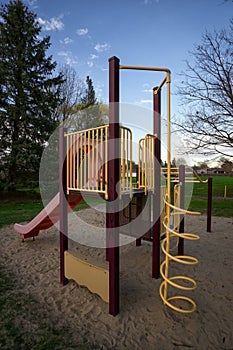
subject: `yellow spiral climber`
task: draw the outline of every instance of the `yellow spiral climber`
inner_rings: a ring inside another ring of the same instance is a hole
[[[177,276],[170,276],[169,266],[171,261],[186,265],[194,265],[198,263],[198,261],[195,257],[184,255],[172,255],[173,247],[171,247],[172,239],[176,238],[176,248],[180,238],[191,241],[198,240],[200,236],[190,233],[179,233],[179,224],[177,224],[180,220],[180,215],[188,214],[189,215],[200,215],[200,212],[192,212],[179,208],[179,206],[173,205],[168,202],[166,197],[164,199],[164,203],[166,207],[166,214],[163,221],[163,225],[166,231],[166,236],[161,245],[165,258],[160,267],[160,271],[163,281],[160,286],[160,295],[164,303],[165,304],[174,310],[183,313],[193,313],[196,309],[196,303],[190,298],[182,295],[168,296],[169,286],[185,291],[193,291],[196,287],[196,282],[191,278],[183,275]],[[175,204],[178,202],[180,186],[178,184],[175,189]],[[179,305],[179,301],[189,304],[189,308],[184,308],[183,305]]]

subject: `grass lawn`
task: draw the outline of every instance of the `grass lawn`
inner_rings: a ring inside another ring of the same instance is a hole
[[[1,192],[0,195],[1,200],[0,201],[0,228],[4,225],[9,225],[14,223],[27,222],[36,216],[44,207],[40,195],[37,191],[33,192],[26,192],[21,190],[14,192]],[[86,203],[83,199],[75,209],[76,210],[81,210],[89,207],[88,204],[95,205],[101,201],[97,198],[88,198],[88,203]]]
[[[227,176],[215,176],[212,178],[213,188],[212,215],[216,216],[233,217],[233,177]],[[191,201],[189,205],[189,209],[195,211],[199,211],[205,214],[207,210],[207,202],[208,188],[208,184],[195,183],[193,187],[192,196]],[[226,185],[226,191],[227,197],[224,201],[224,191]],[[202,179],[205,180],[204,176]]]
[[[214,176],[212,177],[213,189],[213,198],[224,198],[224,189],[226,185],[227,193],[227,197],[233,199],[233,177],[229,176]],[[196,197],[202,197],[207,196],[208,190],[208,186],[207,184],[195,183],[194,185],[193,192],[193,196]],[[202,176],[202,180],[206,180],[207,178]]]
[[[39,194],[35,192],[24,192],[18,191],[16,192],[1,192],[0,195],[1,200],[0,201],[0,226],[5,225],[11,224],[19,221],[20,219],[20,222],[27,221],[31,220],[43,207]]]

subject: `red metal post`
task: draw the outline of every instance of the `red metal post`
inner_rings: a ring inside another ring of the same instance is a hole
[[[207,232],[211,232],[211,224],[212,208],[212,177],[209,177],[208,180],[208,196],[207,213]]]
[[[139,188],[139,177],[138,174],[139,176],[138,171],[138,166],[139,168],[138,164],[135,165],[136,177],[136,188]]]
[[[184,165],[180,165],[179,168],[179,181],[181,185],[180,190],[180,208],[183,209],[184,209],[185,203],[185,167]],[[184,240],[183,238],[179,238],[178,249],[178,255],[183,255],[184,253]],[[179,233],[184,233],[184,216],[182,213],[180,216],[180,222]]]
[[[143,197],[142,193],[135,194],[136,198],[135,197],[136,203],[136,217],[137,217],[141,214],[143,207]],[[136,246],[141,246],[141,238],[137,238],[136,241]]]
[[[136,216],[137,218],[140,213],[141,213],[142,209],[142,201],[139,197],[141,196],[137,196],[135,197],[136,205]],[[138,165],[135,166],[136,174],[136,188],[139,188],[139,184],[138,180],[139,182],[138,169],[139,169]],[[136,241],[136,246],[141,246],[141,238],[137,238]]]
[[[68,209],[67,195],[66,186],[66,163],[67,159],[66,154],[67,150],[66,149],[66,144],[64,136],[66,129],[62,126],[59,131],[59,180],[60,202],[60,283],[64,285],[67,284],[68,281],[64,273],[64,253],[68,248],[68,213],[67,215]]]
[[[109,58],[109,133],[108,156],[108,196],[109,204],[107,201],[106,227],[107,231],[107,255],[109,263],[109,313],[114,316],[119,313],[119,298],[120,300],[119,291],[119,205],[117,200],[118,196],[118,188],[120,180],[120,163],[119,159],[120,155],[119,140],[120,136],[119,119],[119,60],[116,56]]]
[[[153,108],[154,112],[153,125],[153,132],[158,136],[154,140],[154,192],[152,196],[153,206],[153,213],[154,217],[153,220],[154,224],[152,230],[153,239],[152,262],[152,278],[159,278],[160,274],[160,215],[161,209],[160,205],[161,189],[161,144],[161,96],[160,91],[157,93],[155,93],[156,87],[153,90]]]

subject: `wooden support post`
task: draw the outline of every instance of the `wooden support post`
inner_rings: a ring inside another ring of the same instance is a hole
[[[67,159],[66,154],[67,150],[66,149],[66,144],[64,136],[66,129],[62,126],[59,131],[59,180],[60,202],[60,283],[64,285],[69,282],[65,276],[64,256],[64,252],[68,250],[68,204],[67,199],[66,178],[67,175],[66,170],[66,163]]]
[[[160,204],[161,190],[161,96],[160,91],[157,93],[155,93],[156,89],[155,87],[153,90],[154,117],[153,124],[153,132],[158,136],[154,140],[154,193],[152,194],[153,210],[153,216],[154,214],[153,220],[154,224],[152,230],[153,239],[152,262],[152,278],[159,278],[160,274],[160,216],[161,208]]]
[[[208,180],[208,195],[207,212],[207,232],[211,232],[211,224],[212,208],[212,177],[209,177]]]
[[[183,209],[184,209],[185,203],[185,167],[184,165],[180,165],[179,168],[179,181],[181,186],[180,187],[180,208]],[[184,240],[183,238],[179,238],[178,249],[178,255],[184,255]],[[181,214],[180,216],[180,220],[179,233],[184,233],[184,214]]]
[[[107,234],[106,240],[107,244],[107,255],[109,263],[109,313],[114,316],[119,313],[119,301],[120,297],[119,293],[119,207],[118,198],[120,178],[120,147],[119,140],[120,136],[119,119],[119,60],[116,56],[109,58],[109,131],[108,154],[108,194],[109,202],[107,202],[106,224]]]

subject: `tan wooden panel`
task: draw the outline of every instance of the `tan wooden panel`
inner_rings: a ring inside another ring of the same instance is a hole
[[[67,251],[66,250],[64,254],[65,264],[65,277],[69,279],[73,279],[75,281],[80,285],[85,286],[92,292],[98,294],[105,302],[109,302],[109,271],[101,267],[99,267],[84,261],[74,256]]]

